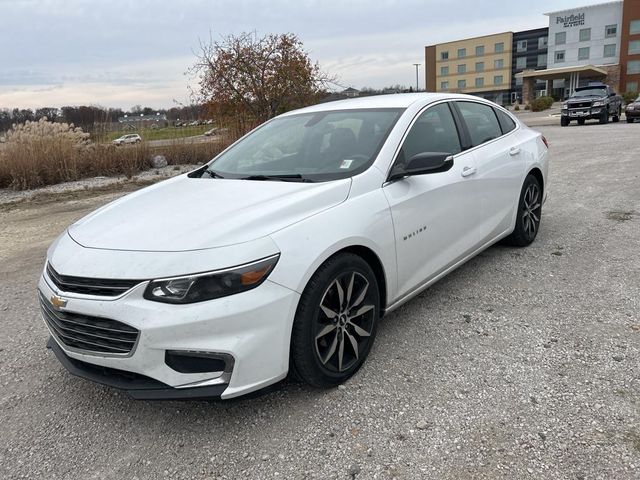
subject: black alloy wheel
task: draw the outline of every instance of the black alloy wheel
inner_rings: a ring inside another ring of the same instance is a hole
[[[310,280],[301,297],[294,322],[291,341],[290,366],[293,375],[304,382],[317,387],[332,387],[344,382],[358,370],[366,358],[373,344],[380,312],[380,296],[375,275],[368,263],[353,253],[343,253],[329,259],[318,270]]]

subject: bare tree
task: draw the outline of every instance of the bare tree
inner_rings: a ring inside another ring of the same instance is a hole
[[[312,62],[298,37],[293,34],[272,34],[261,37],[253,32],[227,36],[220,41],[201,42],[196,64],[190,71],[198,77],[201,97],[214,112],[220,115],[235,115],[261,122],[286,111],[315,103],[329,84],[335,82],[334,78],[322,72],[318,64]]]

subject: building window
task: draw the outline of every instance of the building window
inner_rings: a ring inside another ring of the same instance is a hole
[[[466,80],[458,80],[457,84],[458,88],[458,89],[462,89],[466,88]]]
[[[484,62],[476,62],[475,65],[475,70],[476,72],[480,72],[484,71],[484,66],[485,66]]]
[[[500,69],[504,68],[504,60],[502,59],[498,59],[494,61],[494,69]]]
[[[465,74],[466,72],[466,64],[461,64],[457,66],[457,73],[460,74]]]
[[[590,41],[591,39],[591,28],[584,28],[586,29],[581,29],[579,33],[579,41],[583,42],[584,41]]]
[[[604,45],[604,57],[615,57],[616,55],[616,44],[607,44],[609,45]]]
[[[458,50],[457,54],[458,58],[462,58],[466,57],[466,48],[461,48],[463,49],[458,49]]]
[[[528,43],[527,40],[517,41],[517,52],[523,53],[521,52],[526,52],[527,50]]]
[[[617,35],[617,25],[607,25],[605,28],[605,37],[607,38],[616,37]]]
[[[590,53],[590,48],[588,47],[582,47],[584,48],[579,48],[578,53],[578,60],[585,60],[589,59]]]
[[[484,78],[482,77],[480,77],[475,79],[475,87],[479,88],[484,86]]]
[[[537,66],[540,67],[546,67],[547,63],[547,56],[546,54],[542,54],[537,56]]]
[[[502,42],[498,43],[496,43],[494,49],[495,53],[503,53],[504,51],[504,43]]]
[[[517,86],[522,86],[523,84],[523,78],[521,77],[516,77],[515,84]]]
[[[544,49],[546,49],[548,45],[548,37],[544,36],[546,37],[540,37],[538,40],[538,48],[539,50]]]
[[[638,82],[627,82],[626,87],[626,92],[638,92]]]
[[[627,73],[628,75],[635,74],[640,74],[640,60],[636,60],[632,61],[628,61],[627,66]]]
[[[556,51],[555,54],[555,63],[561,63],[565,62],[565,52],[564,50],[562,51]]]
[[[440,85],[440,89],[443,91],[445,91],[449,89],[449,82],[447,81],[442,81]]]
[[[640,40],[634,40],[629,42],[628,54],[640,54]]]
[[[449,68],[448,66],[444,66],[442,67],[441,68],[441,76],[448,76],[449,74]]]
[[[449,56],[449,52],[448,51],[444,51],[442,52],[441,53],[441,60],[448,60]]]
[[[559,32],[555,34],[555,44],[558,45],[566,44],[566,32]]]
[[[521,70],[526,69],[527,63],[527,57],[517,57],[516,62],[516,68],[517,70]]]
[[[502,75],[498,75],[500,76],[494,76],[494,85],[502,85],[504,80]]]
[[[640,20],[634,20],[630,22],[630,32],[629,32],[631,35],[636,34],[640,34]]]
[[[481,56],[485,54],[485,47],[483,46],[476,46],[475,51],[475,55],[477,56]]]

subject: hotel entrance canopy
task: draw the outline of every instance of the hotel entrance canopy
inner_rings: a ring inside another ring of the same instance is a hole
[[[569,94],[572,94],[580,84],[580,77],[584,78],[598,80],[607,78],[607,72],[605,69],[591,65],[577,66],[556,68],[541,70],[527,70],[517,73],[514,77],[523,79],[523,97],[532,97],[533,91],[533,82],[537,80],[548,81],[552,81],[556,79],[569,79]],[[531,101],[533,98],[524,98],[526,102]]]

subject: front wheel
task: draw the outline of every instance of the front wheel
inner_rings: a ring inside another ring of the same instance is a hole
[[[612,117],[612,121],[615,123],[619,122],[621,114],[621,109],[619,109],[615,112],[617,113]]]
[[[380,297],[376,278],[369,264],[360,257],[351,253],[341,253],[327,260],[315,273],[303,291],[295,316],[292,332],[290,354],[290,369],[293,376],[315,387],[327,388],[341,384],[353,375],[363,364],[373,344],[380,312]]]
[[[627,115],[626,120],[626,122],[629,123],[634,123],[634,119],[633,118],[629,118]]]
[[[528,175],[525,180],[520,194],[515,227],[511,235],[506,238],[506,242],[514,246],[522,247],[530,245],[535,239],[537,235],[541,221],[542,199],[542,191],[541,186],[537,178],[533,175]]]
[[[599,123],[602,124],[607,124],[609,120],[609,112],[605,110],[606,111],[603,111],[599,119]]]
[[[568,126],[570,122],[568,118],[564,117],[561,117],[561,126],[564,127]]]

